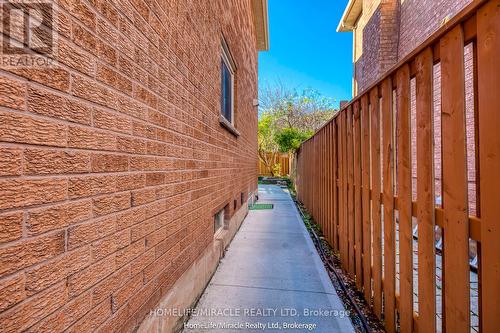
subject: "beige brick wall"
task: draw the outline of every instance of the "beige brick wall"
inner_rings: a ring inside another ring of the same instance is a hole
[[[1,68],[0,73],[0,324],[2,332],[87,331],[126,331],[134,328],[191,264],[213,241],[213,213],[228,204],[230,216],[241,207],[240,194],[257,190],[257,112],[251,103],[257,96],[257,50],[250,1],[96,0],[60,0],[57,15],[59,37],[54,67],[48,68]],[[236,137],[219,125],[221,35],[226,39],[236,64],[235,125],[241,136]]]

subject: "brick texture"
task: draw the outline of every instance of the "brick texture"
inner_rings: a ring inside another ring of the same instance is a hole
[[[363,11],[354,30],[354,59],[355,63],[354,76],[354,95],[358,94],[375,82],[393,66],[416,48],[472,0],[363,0]],[[471,215],[477,215],[476,196],[476,155],[475,143],[473,75],[474,71],[473,54],[473,47],[467,44],[464,50],[465,68],[466,102],[466,122],[469,211]],[[440,65],[436,64],[434,68],[434,136],[435,150],[434,154],[435,176],[435,189],[436,197],[440,199],[442,192],[441,148],[441,76]],[[416,123],[415,84],[412,80],[412,98],[411,103],[412,121],[413,196],[416,200]]]
[[[213,214],[228,204],[230,217],[242,204],[239,199],[257,188],[257,112],[252,102],[257,96],[257,55],[255,31],[250,1],[96,0],[60,0],[56,11],[57,49],[53,56],[55,62],[51,68],[0,68],[0,326],[2,332],[89,331],[132,331],[198,256],[213,243]],[[241,135],[237,138],[219,124],[221,36],[225,38],[236,64],[235,126]]]
[[[355,37],[354,44],[355,80],[355,95],[367,88],[389,69],[416,48],[452,17],[468,4],[472,0],[363,0],[363,11],[358,20],[354,32]]]
[[[354,59],[355,63],[354,78],[354,92],[355,96],[366,89],[394,65],[422,43],[445,22],[450,19],[472,0],[465,0],[454,1],[448,0],[423,1],[411,0],[402,1],[398,0],[364,0],[363,5],[363,11],[354,30]],[[469,215],[477,216],[476,159],[477,150],[476,143],[474,99],[474,71],[473,48],[471,44],[464,47],[465,70],[466,114],[466,127],[468,195],[468,209]],[[441,203],[442,192],[441,129],[441,78],[440,63],[434,65],[434,142],[435,192],[437,204]],[[412,157],[412,177],[413,199],[416,200],[416,178],[418,163],[416,159],[416,102],[415,79],[411,83]],[[477,255],[477,243],[470,239],[469,254],[471,259]],[[441,231],[437,230],[436,238],[440,237]]]

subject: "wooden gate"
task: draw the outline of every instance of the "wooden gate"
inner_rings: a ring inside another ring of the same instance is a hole
[[[290,154],[276,153],[273,161],[272,158],[272,153],[268,153],[268,158],[272,161],[272,165],[279,165],[278,171],[280,176],[289,176],[291,172],[291,163],[289,155]],[[270,169],[259,157],[258,166],[259,172],[259,176],[271,176],[272,174]]]

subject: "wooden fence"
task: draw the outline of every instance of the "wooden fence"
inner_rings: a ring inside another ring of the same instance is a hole
[[[474,1],[378,81],[348,104],[333,119],[302,145],[298,152],[296,185],[299,199],[322,227],[325,237],[340,254],[343,269],[355,279],[357,288],[362,291],[378,317],[383,319],[387,332],[395,332],[399,326],[401,332],[469,332],[471,324],[471,288],[469,258],[469,239],[477,241],[479,264],[478,280],[479,296],[478,304],[479,330],[483,332],[499,332],[500,325],[500,0]],[[474,146],[476,159],[477,199],[476,216],[469,216],[466,147],[464,45],[473,46]],[[433,67],[439,64],[441,69],[440,89],[441,107],[439,135],[441,139],[441,165],[437,166],[434,157],[434,88]],[[437,207],[434,190],[436,169],[442,174],[442,203]],[[442,255],[436,251],[435,234],[436,225],[442,231]],[[412,199],[412,158],[416,158],[416,197]],[[437,260],[441,266],[442,290],[436,287]],[[412,102],[416,104],[416,122],[412,124],[411,117]],[[412,233],[412,220],[417,220],[418,238]]]
[[[291,171],[291,162],[289,154],[283,154],[277,153],[272,163],[274,165],[279,164],[279,176],[286,176],[290,175]],[[259,158],[258,164],[259,176],[271,176],[272,174],[270,168],[266,166],[266,164]],[[272,157],[272,153],[268,153],[268,158]]]

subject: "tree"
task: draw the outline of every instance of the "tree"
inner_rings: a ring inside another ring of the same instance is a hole
[[[284,153],[292,153],[296,151],[300,147],[301,143],[311,137],[315,133],[311,130],[303,131],[297,128],[285,128],[275,134],[275,141],[278,145],[280,151]]]
[[[272,86],[265,86],[259,93],[260,98],[259,103],[259,156],[261,160],[271,172],[274,177],[275,163],[278,152],[286,153],[293,155],[300,146],[301,143],[310,137],[333,116],[336,111],[334,107],[334,101],[328,98],[322,96],[316,91],[312,89],[305,89],[300,93],[295,89],[289,89],[279,82]]]
[[[275,140],[275,131],[276,133],[275,120],[273,114],[266,112],[260,115],[258,125],[258,152],[260,160],[262,161],[268,170],[270,170],[272,175],[274,176],[274,163],[276,159],[277,154],[279,150],[279,147]]]
[[[312,89],[305,89],[300,93],[295,89],[289,89],[279,82],[272,86],[268,85],[261,89],[259,93],[260,99],[259,103],[260,107],[260,113],[270,113],[275,116],[276,126],[279,130],[286,128],[296,128],[304,132],[311,131],[315,132],[327,121],[331,119],[336,110],[334,107],[334,100],[324,97],[318,92]]]

